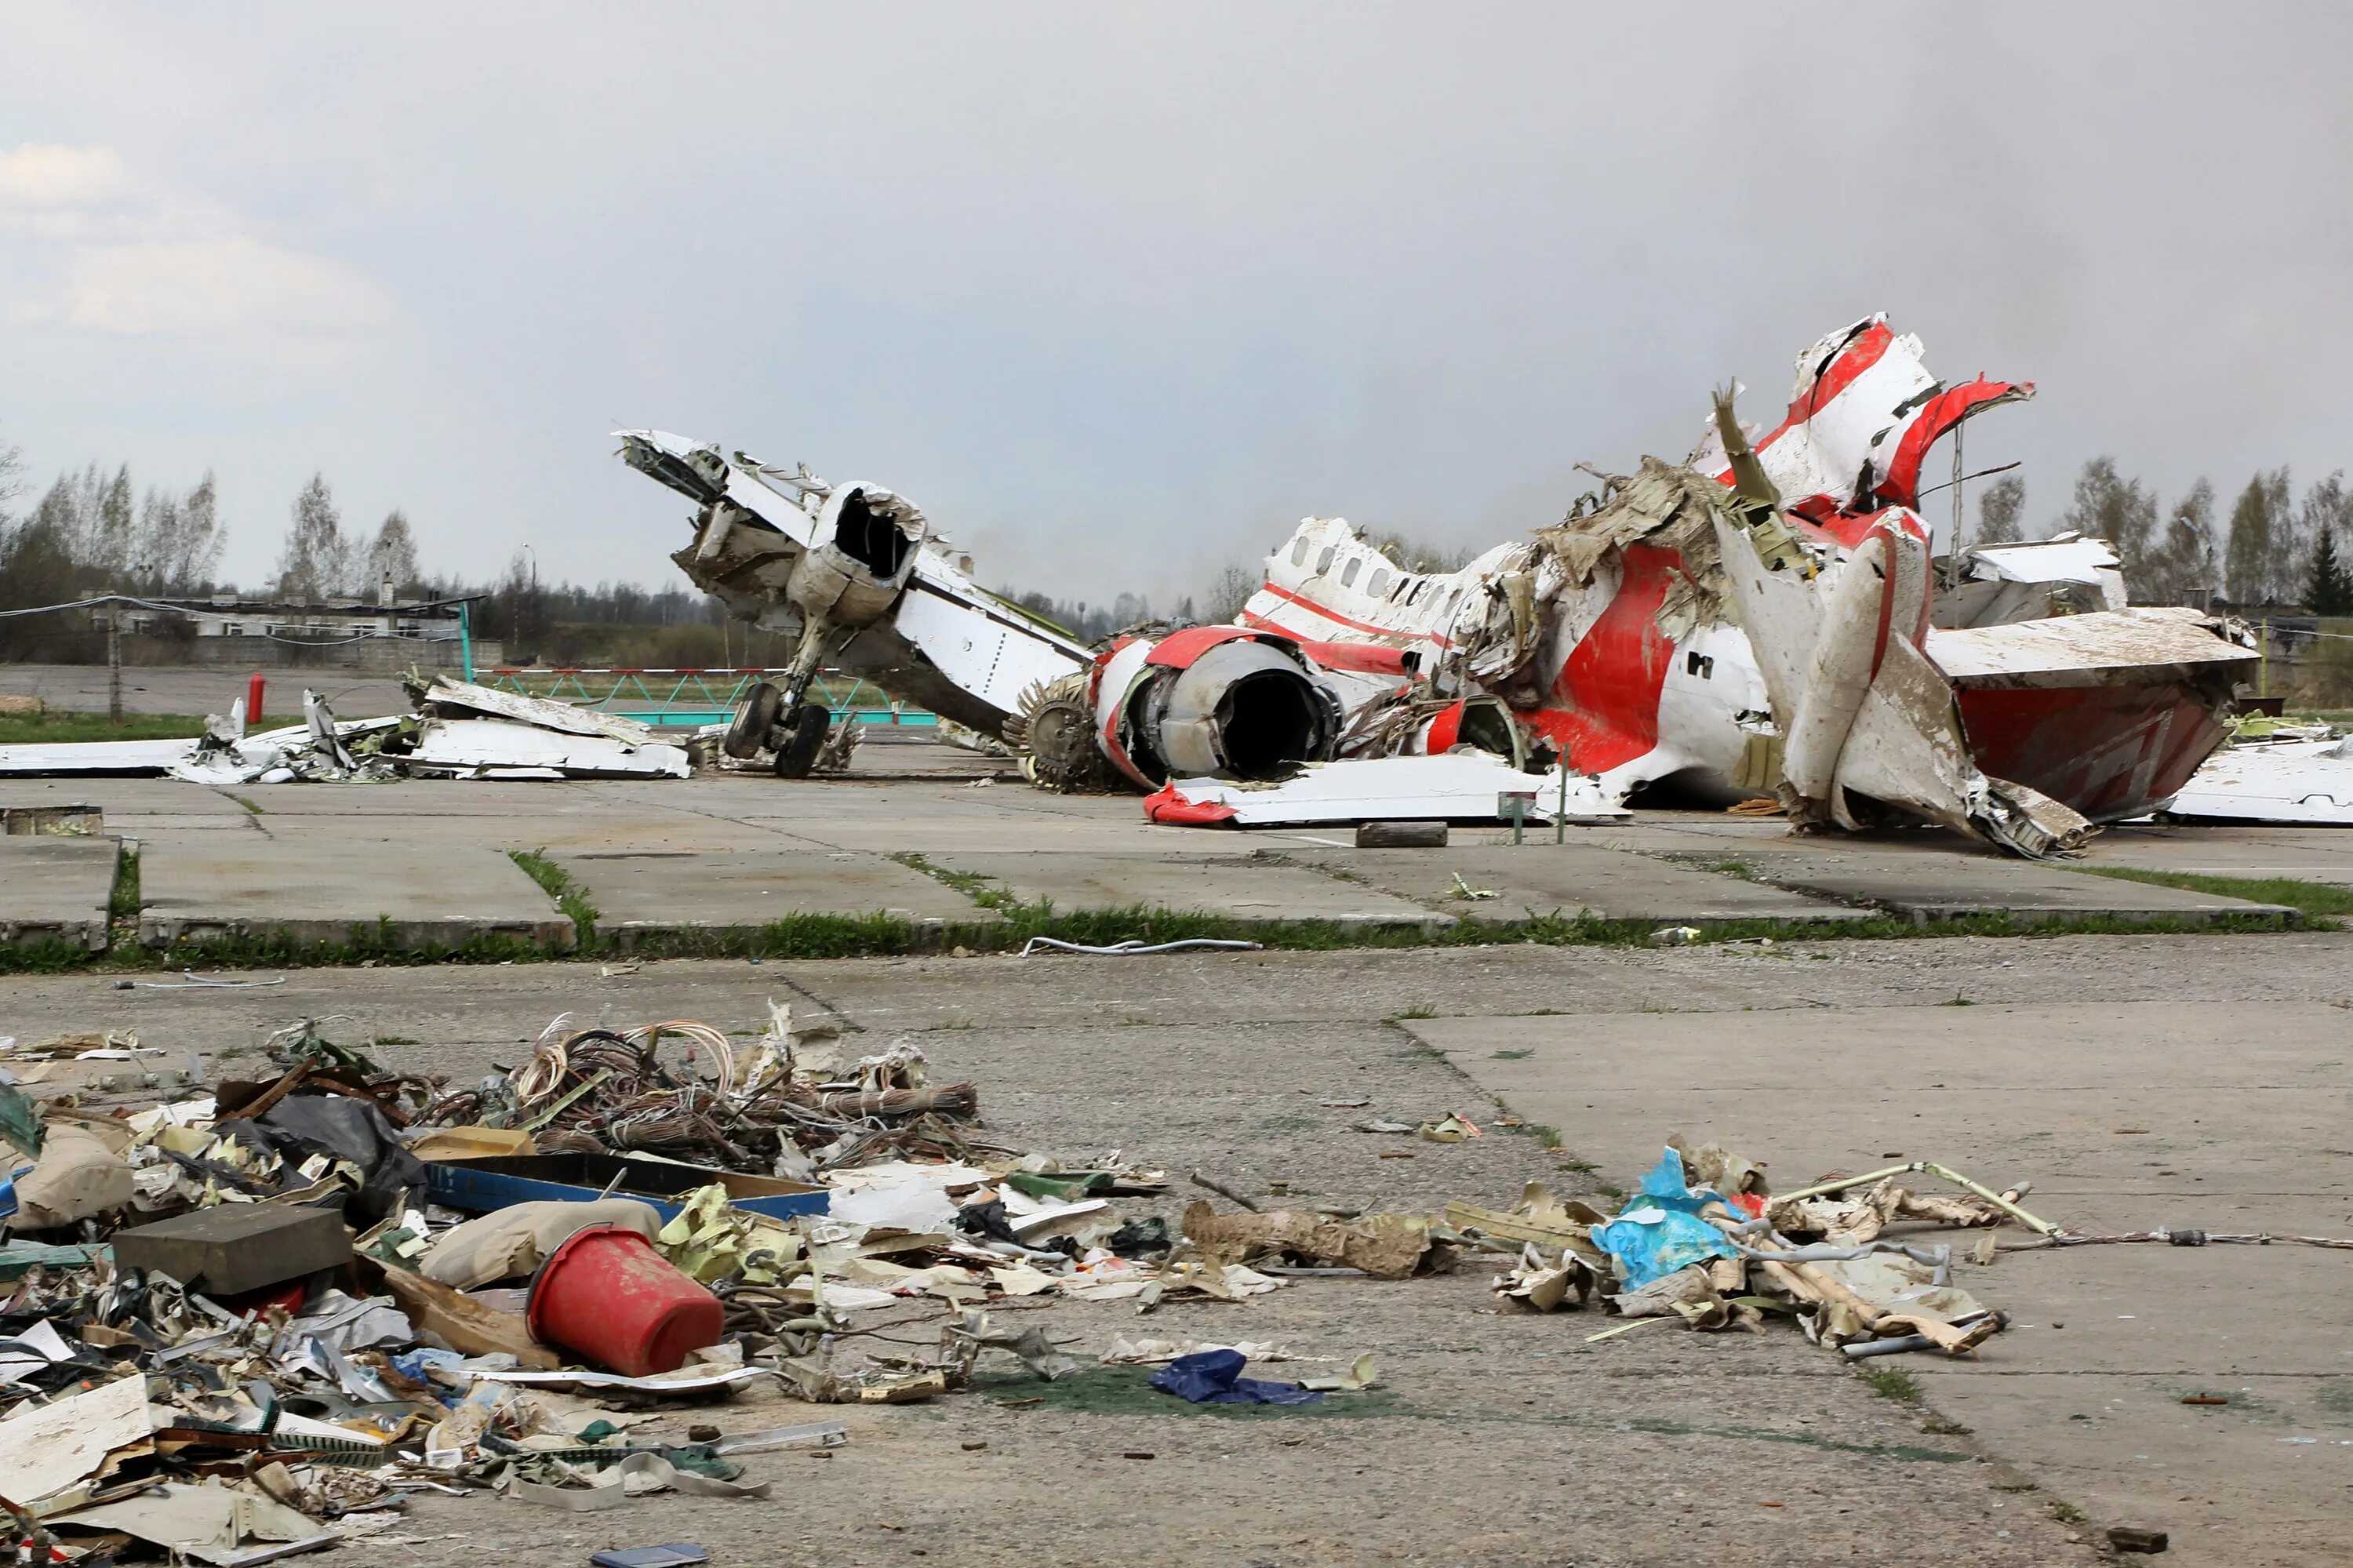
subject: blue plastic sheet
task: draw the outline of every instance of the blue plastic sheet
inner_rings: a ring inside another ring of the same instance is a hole
[[[1713,1190],[1688,1188],[1681,1154],[1671,1147],[1664,1150],[1661,1161],[1645,1176],[1640,1191],[1618,1217],[1591,1232],[1591,1240],[1616,1259],[1624,1277],[1623,1290],[1631,1291],[1707,1258],[1738,1256],[1737,1249],[1724,1233],[1697,1215],[1701,1207],[1711,1202],[1732,1207]]]
[[[394,1369],[410,1381],[423,1385],[445,1405],[455,1406],[464,1395],[431,1380],[429,1373],[434,1368],[455,1371],[461,1368],[466,1358],[455,1352],[426,1347],[387,1357]]]
[[[1219,1349],[1179,1357],[1151,1377],[1150,1387],[1173,1393],[1192,1403],[1259,1404],[1294,1406],[1320,1403],[1324,1395],[1291,1383],[1240,1377],[1247,1360],[1238,1350]]]

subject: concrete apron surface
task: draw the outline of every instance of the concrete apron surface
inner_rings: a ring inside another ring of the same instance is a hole
[[[915,852],[942,870],[986,876],[992,889],[1065,913],[1149,906],[1254,920],[1441,930],[1461,916],[1502,921],[1577,912],[1667,926],[1851,921],[1877,909],[1918,916],[2010,913],[2023,920],[2135,918],[2183,922],[2263,913],[2266,906],[2002,858],[1949,834],[1925,832],[1792,839],[1781,823],[1694,811],[1640,813],[1633,823],[1575,830],[1565,845],[1539,834],[1514,847],[1505,830],[1460,829],[1440,851],[1356,851],[1341,830],[1241,832],[1151,825],[1132,796],[1054,796],[1017,785],[842,779],[789,782],[765,776],[713,774],[685,780],[253,785],[225,791],[168,779],[23,779],[0,793],[17,805],[86,802],[104,809],[106,831],[141,842],[148,909],[141,938],[281,930],[328,941],[387,915],[395,938],[447,946],[481,930],[567,940],[569,923],[501,854],[543,848],[570,869],[620,937],[670,929],[751,931],[786,916],[901,914],[923,927],[995,918],[962,892],[889,858]],[[2353,840],[2301,829],[2121,829],[2094,842],[2094,863],[2247,865],[2327,879],[2343,874]],[[47,925],[56,914],[0,880],[0,919]],[[899,745],[876,751],[935,754],[940,765],[995,764],[947,747]]]
[[[1670,1134],[1724,1144],[1764,1163],[1779,1190],[1915,1159],[1935,1160],[1998,1188],[2031,1179],[2030,1212],[2084,1234],[2153,1229],[2353,1237],[2353,1151],[2347,1114],[2353,1080],[2353,999],[2336,1002],[2115,1002],[1630,1013],[1407,1021],[1403,1025],[1527,1119],[1550,1126],[1630,1188]],[[2130,1244],[2003,1252],[1992,1267],[1961,1266],[1958,1282],[2016,1321],[1967,1361],[1916,1354],[1874,1363],[1911,1374],[1931,1405],[2094,1520],[2168,1530],[2175,1560],[2216,1564],[2353,1561],[2345,1529],[2353,1492],[2353,1253],[2281,1243],[2263,1246]],[[1917,1238],[1970,1243],[1968,1234],[1942,1230]]]

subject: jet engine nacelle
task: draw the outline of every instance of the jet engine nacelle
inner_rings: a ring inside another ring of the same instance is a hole
[[[1121,644],[1098,664],[1094,690],[1094,727],[1103,752],[1124,775],[1150,790],[1176,779],[1212,777],[1237,779],[1279,779],[1303,763],[1330,758],[1341,727],[1342,705],[1319,668],[1291,638],[1243,627],[1187,628],[1155,641],[1136,640]]]
[[[786,587],[786,597],[808,618],[845,629],[872,625],[885,615],[904,588],[929,525],[921,512],[892,491],[855,482],[834,491],[818,511],[812,543]]]

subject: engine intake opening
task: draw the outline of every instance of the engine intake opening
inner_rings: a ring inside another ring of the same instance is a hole
[[[1322,754],[1324,709],[1309,681],[1293,673],[1269,670],[1242,675],[1229,685],[1218,705],[1217,717],[1222,748],[1230,772],[1241,779],[1281,779]]]
[[[880,507],[870,501],[867,492],[860,489],[846,496],[836,516],[836,542],[839,547],[881,578],[895,578],[915,543],[901,526],[888,502]]]

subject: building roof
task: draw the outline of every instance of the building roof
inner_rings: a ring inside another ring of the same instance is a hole
[[[270,600],[178,598],[160,599],[149,601],[202,614],[285,618],[327,616],[380,618],[387,615],[413,619],[456,619],[460,606],[489,597],[485,595],[469,595],[457,598],[385,605],[361,599],[319,603],[293,603]]]

